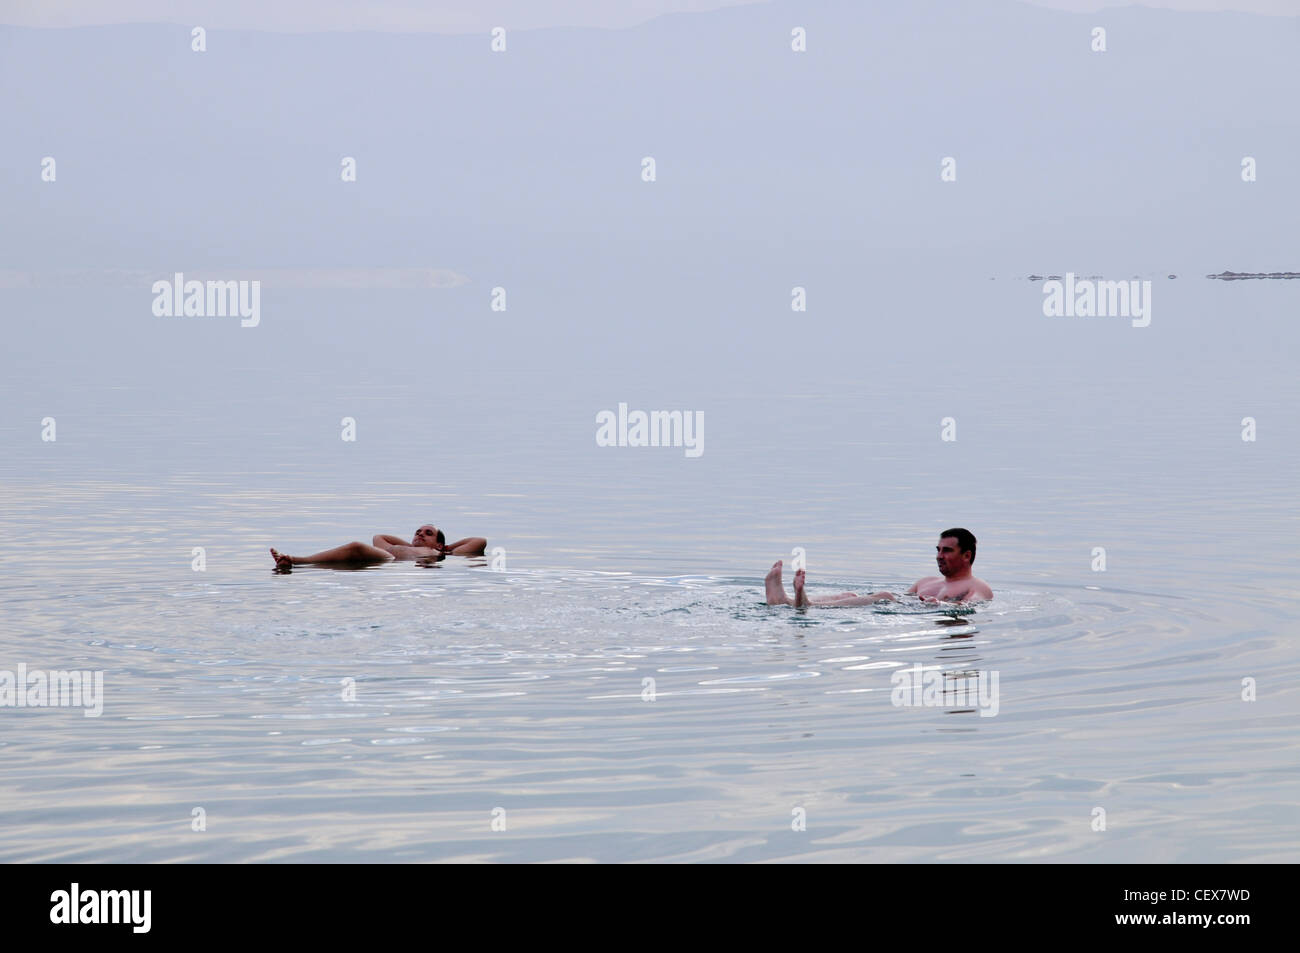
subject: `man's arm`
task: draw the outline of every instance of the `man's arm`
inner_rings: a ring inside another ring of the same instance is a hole
[[[485,553],[487,538],[469,537],[445,545],[445,551],[453,555],[464,556],[477,556]]]
[[[377,534],[372,539],[372,544],[378,547],[385,548],[385,544],[389,545],[404,546],[410,546],[409,540],[388,534]]]
[[[989,600],[993,598],[992,590],[986,585],[981,585],[973,588],[960,600],[962,604],[973,602]]]

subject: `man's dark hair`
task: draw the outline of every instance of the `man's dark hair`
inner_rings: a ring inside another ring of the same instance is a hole
[[[968,530],[963,528],[952,528],[941,532],[940,539],[947,537],[957,538],[959,552],[963,553],[970,552],[972,566],[975,560],[977,541],[975,536]]]
[[[445,545],[445,536],[442,530],[438,529],[436,533],[436,538],[437,542],[440,546]]]

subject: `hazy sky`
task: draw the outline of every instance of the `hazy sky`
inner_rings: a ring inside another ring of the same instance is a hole
[[[118,0],[109,6],[95,0],[6,0],[0,7],[0,23],[51,27],[133,22],[172,22],[222,28],[250,28],[288,31],[365,29],[395,31],[469,32],[502,25],[519,29],[560,26],[628,27],[665,13],[709,10],[763,0],[515,0],[375,0],[361,4],[351,0],[161,0]],[[1300,0],[1140,0],[1141,5],[1191,11],[1236,11],[1295,16],[1300,15]],[[1025,0],[1040,6],[1077,11],[1132,5],[1132,0]]]

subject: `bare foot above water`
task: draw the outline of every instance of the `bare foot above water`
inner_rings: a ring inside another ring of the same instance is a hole
[[[782,561],[778,559],[771,568],[765,578],[765,586],[767,605],[779,605],[790,604],[790,601],[784,590],[782,576],[783,565]]]

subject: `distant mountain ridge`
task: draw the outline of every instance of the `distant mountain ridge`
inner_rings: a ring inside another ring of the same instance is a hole
[[[1130,7],[1076,15],[1013,2],[978,5],[947,0],[865,4],[830,1],[746,6],[664,16],[624,31],[569,28],[509,32],[506,53],[491,53],[486,35],[300,34],[210,31],[205,53],[191,52],[189,30],[171,25],[49,30],[0,27],[0,115],[9,134],[0,150],[0,189],[10,226],[0,238],[0,254],[12,268],[176,267],[459,267],[457,254],[515,242],[545,248],[615,242],[854,242],[869,250],[1021,261],[1027,271],[1097,249],[1124,261],[1158,246],[1155,267],[1239,262],[1266,271],[1295,265],[1282,253],[1300,205],[1300,120],[1294,107],[1300,70],[1300,23],[1240,14],[1191,14]],[[1258,160],[1258,181],[1242,182],[1239,165],[1246,155]],[[792,53],[790,30],[806,27],[808,52]],[[42,183],[40,161],[48,155],[57,162],[57,181]],[[1106,28],[1107,52],[1090,50],[1094,26]],[[343,157],[356,159],[357,181],[340,181]],[[956,182],[939,179],[943,158],[955,159]],[[640,180],[646,156],[654,157],[657,181]]]

